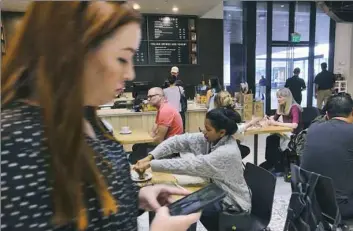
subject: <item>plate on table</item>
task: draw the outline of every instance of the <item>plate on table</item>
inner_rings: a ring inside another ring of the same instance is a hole
[[[133,132],[131,131],[120,131],[119,133],[123,135],[131,134]]]
[[[151,179],[152,179],[152,173],[150,172],[145,172],[144,174],[144,178],[142,179],[139,178],[139,174],[135,171],[131,171],[131,179],[136,182],[142,182],[147,181]]]

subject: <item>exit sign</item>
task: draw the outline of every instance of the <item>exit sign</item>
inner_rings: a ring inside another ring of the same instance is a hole
[[[300,42],[301,36],[302,35],[296,32],[295,32],[291,34],[291,42],[297,43]]]

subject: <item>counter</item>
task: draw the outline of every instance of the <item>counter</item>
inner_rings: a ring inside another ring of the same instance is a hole
[[[141,130],[145,131],[150,132],[154,124],[157,111],[143,112],[134,112],[130,110],[126,109],[101,109],[97,111],[97,112],[100,117],[110,123],[113,127],[115,131],[120,131],[122,126],[128,126],[132,130]],[[188,109],[186,113],[186,120],[185,124],[186,128],[185,131],[190,132],[199,132],[199,127],[202,128],[204,127],[204,121],[207,110],[206,107],[193,104],[188,104]]]

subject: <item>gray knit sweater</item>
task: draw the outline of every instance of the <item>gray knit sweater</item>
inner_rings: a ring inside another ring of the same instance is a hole
[[[226,204],[235,208],[239,206],[246,211],[250,211],[251,207],[251,196],[247,185],[243,176],[242,158],[236,140],[230,136],[224,137],[214,146],[207,142],[202,133],[193,133],[174,136],[164,141],[159,145],[150,153],[156,159],[151,161],[151,166],[153,171],[164,172],[169,172],[177,174],[182,174],[201,177],[211,179],[227,193],[227,197],[222,201]],[[190,152],[195,154],[195,156],[186,158],[167,159],[159,160],[158,159],[166,157],[174,153],[179,153],[182,152]]]

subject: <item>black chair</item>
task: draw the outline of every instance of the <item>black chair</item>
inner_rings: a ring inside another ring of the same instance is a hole
[[[308,108],[304,108],[302,114],[302,120],[304,129],[308,128],[314,119],[320,115],[320,110],[318,108],[314,107],[306,107]]]
[[[340,227],[343,231],[353,230],[353,220],[346,221],[341,219],[338,205],[336,199],[335,191],[333,185],[332,179],[328,177],[320,175],[319,180],[315,190],[317,200],[320,206],[322,213],[323,216],[326,222],[330,223],[332,225]]]
[[[132,163],[132,165],[136,164],[137,161],[142,159],[146,157],[147,157],[150,145],[148,144],[134,144],[132,148],[132,152],[130,153],[128,158],[131,165]]]
[[[219,230],[222,231],[232,230],[243,231],[253,231],[268,230],[267,226],[270,223],[274,196],[276,183],[276,177],[272,174],[266,170],[251,163],[247,163],[245,169],[244,176],[247,183],[251,191],[252,195],[252,209],[250,214],[240,214],[238,215],[226,213],[221,213],[219,219]]]

